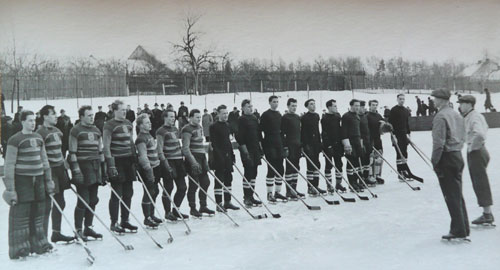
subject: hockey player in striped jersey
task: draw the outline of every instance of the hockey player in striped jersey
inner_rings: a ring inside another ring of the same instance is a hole
[[[179,140],[180,136],[179,131],[175,125],[176,114],[172,109],[168,109],[162,114],[164,121],[164,125],[158,129],[156,134],[157,144],[157,150],[161,165],[161,172],[165,188],[170,195],[174,187],[174,181],[176,188],[176,192],[173,198],[174,203],[179,209],[186,194],[187,187],[185,180],[186,174],[183,157]],[[178,212],[175,208],[171,211],[171,203],[166,194],[162,194],[162,200],[165,211],[165,217],[171,221],[175,221],[180,218],[186,219],[190,216]]]
[[[40,116],[43,122],[37,131],[43,138],[48,159],[51,170],[52,179],[55,185],[54,198],[61,208],[64,209],[65,205],[64,191],[69,188],[70,184],[65,161],[62,152],[62,141],[63,133],[54,125],[57,123],[57,119],[54,107],[50,105],[45,105],[40,111]],[[60,241],[63,242],[70,242],[76,238],[73,236],[66,236],[61,233],[61,213],[56,207],[52,212],[52,229],[51,242],[55,243]],[[46,199],[46,208],[44,224],[45,233],[48,234],[48,223],[52,205],[51,199]]]
[[[208,162],[205,149],[203,143],[203,139],[204,139],[202,126],[200,125],[201,119],[201,111],[194,109],[189,112],[189,122],[181,129],[182,145],[182,152],[185,158],[185,161],[187,172],[192,178],[189,182],[187,197],[190,209],[190,214],[196,217],[200,217],[204,213],[211,215],[215,214],[215,212],[207,207],[207,197],[205,193],[208,189],[210,182],[208,175]],[[196,180],[205,192],[199,191],[198,197],[200,206],[199,210],[196,209],[196,193],[199,187],[191,181]]]
[[[7,151],[4,168],[4,182],[6,189],[3,194],[4,200],[10,205],[9,216],[9,230],[8,234],[9,252],[9,258],[14,259],[26,257],[31,253],[43,254],[53,249],[52,245],[48,242],[46,234],[44,230],[44,217],[46,202],[46,194],[54,195],[54,182],[52,181],[51,172],[43,140],[39,134],[33,132],[35,125],[35,116],[33,112],[29,111],[22,111],[20,114],[20,119],[23,129],[8,139]]]
[[[107,121],[104,126],[103,131],[103,150],[106,160],[111,186],[122,199],[129,209],[130,208],[133,192],[133,182],[136,178],[136,171],[135,164],[137,159],[135,145],[133,138],[132,125],[126,118],[126,108],[122,101],[116,100],[111,106],[114,116],[114,118]],[[127,231],[137,232],[137,227],[129,223],[129,212],[125,206],[120,204],[118,197],[112,192],[109,204],[109,208],[111,220],[111,230],[120,233]],[[118,214],[121,207],[121,222],[118,224]]]
[[[86,207],[85,203],[89,205],[94,211],[99,200],[98,195],[98,186],[106,184],[107,178],[102,145],[102,136],[100,131],[94,124],[94,116],[91,106],[82,106],[78,111],[80,122],[71,129],[69,137],[69,154],[68,158],[72,174],[71,182],[75,185],[77,193],[86,201],[84,203],[78,199],[74,212],[75,228],[80,237],[85,241],[90,237],[97,239],[102,239],[102,234],[96,233],[93,229],[93,213]],[[82,222],[86,227],[82,231]]]
[[[158,183],[161,178],[161,169],[156,140],[153,137],[150,133],[152,126],[151,120],[147,114],[142,114],[137,117],[136,123],[140,131],[135,142],[138,155],[139,172],[146,186],[147,191],[144,189],[142,201],[142,208],[145,219],[144,220],[144,225],[155,228],[160,223],[162,223],[162,220],[154,216],[154,207],[148,195],[148,191],[154,202],[159,192]]]

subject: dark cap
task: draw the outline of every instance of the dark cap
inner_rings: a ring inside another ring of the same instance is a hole
[[[438,98],[444,99],[448,101],[451,95],[449,91],[444,89],[437,89],[432,91],[431,96]]]
[[[465,95],[460,97],[457,103],[469,103],[473,105],[475,105],[476,101],[475,97],[471,95]]]
[[[316,101],[313,99],[309,99],[305,101],[304,106],[304,107],[308,107],[308,106],[311,101]]]
[[[155,107],[160,105],[157,104],[159,103],[155,103],[154,105]]]
[[[103,106],[99,105],[98,108],[101,109],[102,107]]]

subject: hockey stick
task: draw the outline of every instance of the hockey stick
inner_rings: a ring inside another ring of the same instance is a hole
[[[263,205],[266,209],[273,217],[274,218],[281,218],[281,216],[280,214],[276,214],[272,212],[271,211],[266,204],[265,204],[252,186],[251,184],[246,178],[239,168],[234,164],[233,165],[241,176],[242,176],[243,181],[245,181],[249,186],[253,193],[254,194],[256,195],[259,200],[261,200]]]
[[[121,197],[114,189],[110,184],[109,186],[113,194],[118,198],[120,202],[127,210],[131,216],[135,219],[138,224],[146,233],[149,237],[159,248],[163,249],[163,248],[151,235],[148,230],[146,230],[139,220],[126,204]],[[169,241],[170,243],[170,238]]]
[[[414,187],[411,185],[409,183],[405,178],[404,176],[403,176],[396,170],[394,168],[382,155],[378,150],[373,147],[374,150],[382,159],[395,173],[399,175],[399,176],[412,190],[416,191],[422,189],[419,187]]]
[[[300,175],[302,179],[303,179],[307,182],[308,186],[313,188],[316,193],[329,205],[337,205],[341,203],[337,200],[331,201],[325,198],[323,194],[313,185],[311,183],[293,164],[293,163],[288,160],[288,158],[285,158],[286,162]]]
[[[362,182],[365,187],[369,192],[372,196],[372,197],[376,198],[378,197],[377,194],[375,194],[370,190],[368,186],[359,174],[358,172],[349,159],[346,158],[347,161],[349,165],[353,168],[355,173],[360,181]]]
[[[91,251],[84,242],[81,238],[81,237],[76,231],[74,227],[68,219],[64,213],[62,209],[55,199],[52,194],[48,194],[50,197],[52,201],[61,214],[64,219],[72,230],[76,237],[76,243],[83,247],[87,254],[87,260],[91,265],[95,262],[95,257],[93,256]]]
[[[283,176],[279,174],[275,168],[270,164],[264,156],[263,155],[261,159],[265,161],[265,162],[274,172],[278,177],[280,177],[290,190],[295,190],[283,177]],[[299,196],[296,197],[310,210],[321,210],[321,207],[319,206],[311,206],[307,204],[304,200],[304,199]]]
[[[366,196],[361,195],[354,189],[350,183],[344,176],[342,173],[334,164],[330,159],[327,159],[328,161],[336,171],[336,172],[340,174],[342,178],[347,184],[351,190],[352,191],[354,192],[359,199],[364,200],[368,200],[370,199]],[[322,152],[326,157],[326,154],[323,150]]]
[[[401,150],[398,144],[397,143],[393,144],[395,145],[396,149],[400,156],[403,160],[405,165],[408,166],[407,164],[407,160],[403,155]],[[406,171],[412,175],[409,175],[414,177],[408,177],[411,179],[417,180],[419,182],[423,183],[423,179],[419,177],[417,177],[411,173],[412,172]],[[394,141],[397,141],[397,139],[394,134],[395,133],[391,133],[391,136]],[[407,167],[408,169],[409,171],[409,167]],[[432,170],[432,167],[431,168]]]
[[[326,182],[330,182],[329,181],[326,177],[320,170],[312,161],[306,154],[303,150],[302,153],[306,158],[313,166],[318,172]],[[353,198],[346,198],[341,195],[336,188],[335,191],[341,198],[344,202],[355,202],[355,199]],[[334,201],[337,202],[337,203],[334,204],[338,204],[338,202],[339,201]],[[333,185],[332,183],[329,184]]]
[[[430,163],[432,163],[430,159],[425,155],[425,153],[409,139],[409,142],[412,147],[423,160],[432,170],[434,170]]]
[[[89,205],[85,201],[77,192],[74,188],[70,186],[70,188],[75,194],[78,198],[87,208],[97,219],[103,226],[125,250],[132,250],[135,248],[131,245],[126,245],[109,229],[101,219]]]
[[[161,215],[152,197],[143,180],[139,173],[137,172],[138,179],[139,179],[148,195],[152,204],[153,204],[155,210],[160,217],[161,217]],[[191,233],[191,229],[190,228],[187,224],[181,214],[181,218],[185,225],[187,229],[187,231],[185,231],[186,235],[188,235]],[[170,201],[172,202],[171,198],[170,197],[161,183],[162,182],[158,182],[163,189],[167,196]],[[175,209],[180,213],[180,212],[175,204],[173,204]],[[169,238],[169,243],[173,241],[173,237]],[[169,230],[166,228],[166,224],[165,223],[165,227],[167,231],[170,234]]]
[[[191,182],[195,183],[202,192],[216,205],[217,205],[216,201],[209,195],[208,195],[207,191],[204,190],[199,183],[188,174],[187,175],[188,177]],[[236,227],[239,227],[239,224],[234,221],[226,212],[221,212],[232,221]]]
[[[245,205],[240,202],[229,190],[217,176],[210,170],[208,170],[208,171],[220,185],[224,188],[226,192],[228,192],[231,196],[253,219],[260,219],[267,218],[267,216],[264,212],[264,214],[260,214],[256,216],[251,213],[245,206]],[[218,204],[217,207],[219,207]]]

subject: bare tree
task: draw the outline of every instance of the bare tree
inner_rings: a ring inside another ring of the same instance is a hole
[[[213,60],[214,56],[213,50],[207,49],[200,49],[200,40],[203,33],[196,30],[197,23],[198,23],[202,15],[194,15],[188,14],[184,21],[184,30],[185,32],[182,37],[182,41],[173,45],[174,50],[176,51],[179,57],[177,60],[185,66],[189,67],[189,69],[194,78],[194,89],[195,93],[198,93],[200,71]]]

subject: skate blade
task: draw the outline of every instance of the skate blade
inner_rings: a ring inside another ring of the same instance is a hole
[[[467,243],[471,243],[471,240],[468,238],[456,238],[446,239],[442,238],[441,241],[448,244],[456,244]]]
[[[121,232],[111,231],[116,235],[121,236],[125,235],[125,232]]]
[[[204,213],[203,215],[202,213],[202,217],[212,217],[216,215],[214,214],[208,214]]]
[[[157,227],[149,226],[145,226],[146,229],[152,230],[156,230],[159,228]]]
[[[483,224],[471,224],[471,226],[470,227],[475,229],[478,230],[484,230],[493,229],[497,226],[495,224],[491,223],[485,223]]]
[[[126,230],[125,233],[128,234],[133,234],[137,233],[137,230],[132,230],[124,229]]]
[[[58,245],[68,245],[76,243],[76,240],[72,240],[68,241],[62,241],[52,242],[53,244]]]

